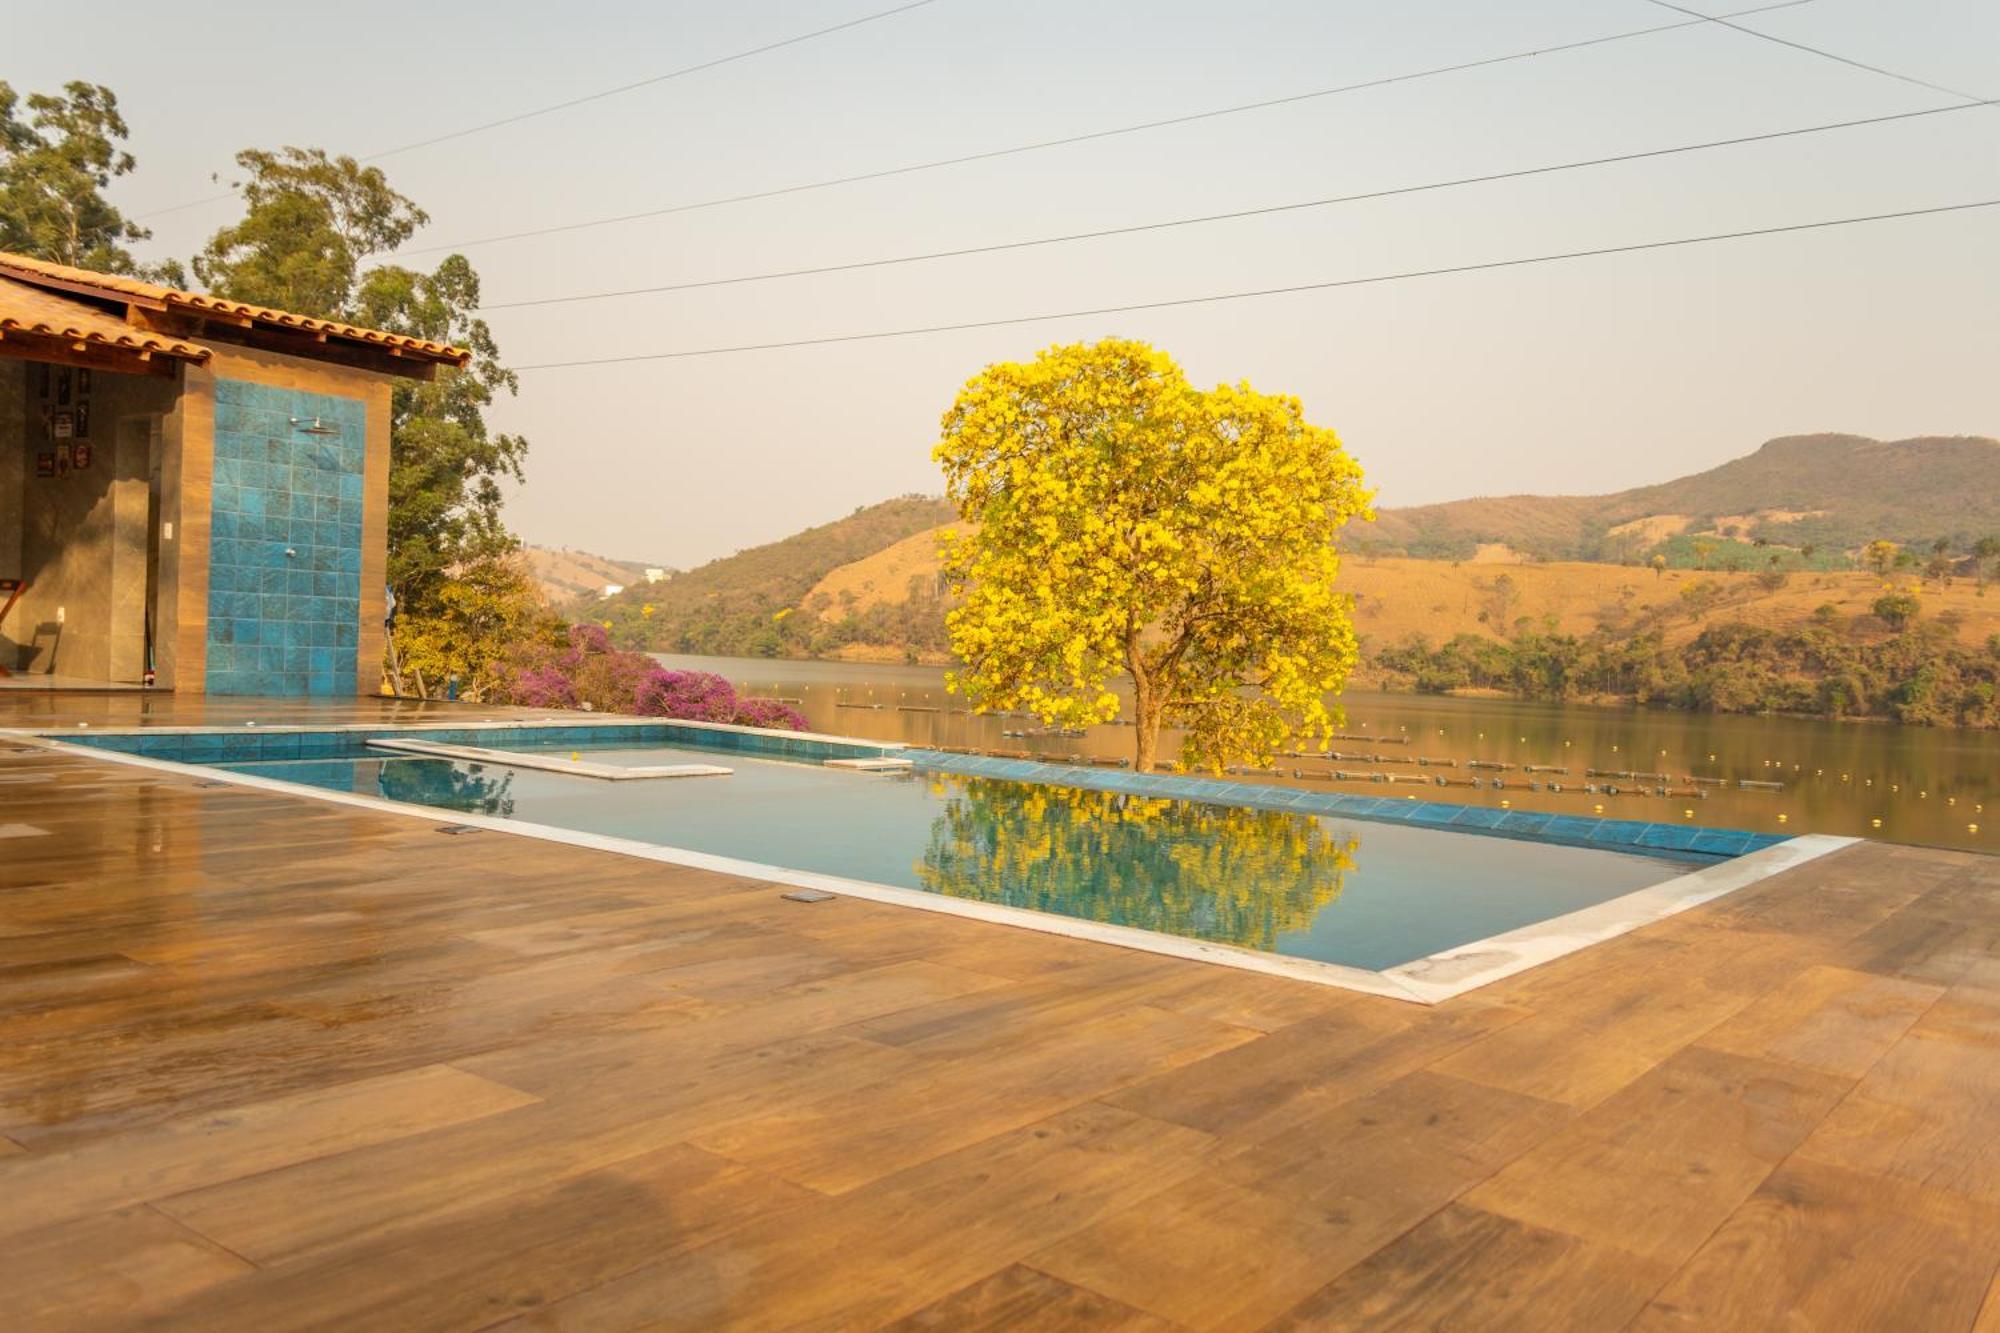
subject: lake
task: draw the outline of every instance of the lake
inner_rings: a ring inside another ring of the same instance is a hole
[[[1332,743],[1340,760],[1280,758],[1278,780],[1308,787],[1571,813],[1792,833],[1832,833],[1990,852],[2000,845],[2000,733],[1404,694],[1355,692],[1344,697],[1349,738]],[[747,694],[787,699],[821,732],[952,748],[1130,759],[1133,735],[1126,725],[1100,725],[1077,737],[1047,735],[1033,718],[971,714],[944,686],[944,668],[860,663],[654,655],[669,668],[715,671]],[[1590,776],[1586,769],[1641,777]],[[1509,767],[1467,768],[1468,761]]]

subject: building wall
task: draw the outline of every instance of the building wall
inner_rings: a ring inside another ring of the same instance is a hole
[[[390,380],[382,375],[263,351],[215,344],[210,363],[188,369],[177,409],[168,422],[170,473],[162,483],[179,520],[171,578],[163,574],[160,593],[174,620],[171,683],[178,690],[282,695],[374,693],[381,682],[383,591],[386,563]],[[292,429],[291,419],[318,416],[338,430],[336,435],[316,436]]]
[[[357,689],[367,416],[363,400],[220,377],[215,381],[206,628],[205,689],[218,694],[353,696]]]

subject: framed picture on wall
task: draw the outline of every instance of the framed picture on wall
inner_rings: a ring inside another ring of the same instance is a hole
[[[38,363],[38,375],[37,380],[39,397],[45,400],[49,397],[51,389],[51,367],[48,362]]]
[[[86,442],[80,442],[72,445],[72,458],[74,467],[79,470],[86,469],[91,466],[92,458],[92,446]]]
[[[74,412],[65,410],[56,412],[52,419],[52,437],[59,441],[71,439],[74,434]]]
[[[56,402],[58,406],[66,406],[71,402],[72,388],[72,370],[68,367],[62,367],[57,371],[56,380]]]
[[[53,478],[56,474],[56,455],[54,451],[39,451],[36,456],[36,476],[42,478]]]
[[[73,410],[73,433],[76,439],[87,439],[90,435],[90,403],[80,398]]]
[[[92,371],[88,368],[79,368],[76,372],[76,393],[79,399],[89,394],[91,390],[92,380]]]

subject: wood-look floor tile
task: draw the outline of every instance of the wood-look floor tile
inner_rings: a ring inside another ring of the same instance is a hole
[[[1011,1265],[885,1327],[885,1333],[1016,1333],[1021,1330],[1034,1331],[1101,1330],[1105,1333],[1175,1333],[1183,1327],[1020,1264]]]
[[[1255,1038],[1253,1031],[1140,1006],[1074,1031],[1053,1030],[973,1064],[925,1062],[873,1084],[840,1092],[815,1103],[695,1135],[693,1141],[720,1154],[827,1193],[837,1193],[1046,1117],[1158,1071],[1185,1065]]]
[[[911,1057],[866,1043],[823,1035],[661,1067],[648,1084],[608,1083],[590,1094],[535,1104],[405,1139],[372,1144],[160,1200],[154,1205],[261,1264],[289,1262],[303,1254],[352,1245],[521,1192],[531,1191],[682,1142],[690,1136],[815,1099],[911,1065]]]
[[[62,1222],[9,1238],[0,1248],[0,1328],[44,1331],[119,1327],[159,1315],[198,1292],[252,1270],[250,1263],[142,1205]]]
[[[1942,1329],[1968,1327],[1981,1307],[2000,1257],[2000,1213],[1944,1191],[1795,1158],[1782,1166],[1715,1232],[1637,1321],[1638,1329],[1764,1330],[1774,1328]]]
[[[502,1112],[535,1101],[529,1094],[453,1068],[430,1066],[252,1103],[65,1151],[40,1152],[0,1159],[0,1195],[9,1205],[0,1212],[0,1234],[10,1234],[238,1178],[328,1153]]]
[[[1648,1259],[1676,1264],[1695,1249],[1817,1125],[1853,1082],[1796,1066],[1693,1048],[1677,1054],[1465,1195],[1468,1205],[1629,1251]]]
[[[1611,1247],[1454,1203],[1382,1248],[1335,1281],[1303,1300],[1270,1326],[1274,1330],[1335,1329],[1404,1330],[1454,1328],[1541,1333],[1554,1329],[1620,1329],[1638,1312],[1671,1272],[1670,1268]]]
[[[1831,967],[1810,967],[1793,980],[1752,1002],[1699,1038],[1699,1046],[1754,1057],[1778,1059],[1850,1079],[1858,1079],[1944,994],[1941,987]]]
[[[1274,1318],[1560,1127],[1573,1114],[1566,1108],[1421,1070],[1302,1123],[1279,1137],[1222,1155],[1179,1184],[1036,1252],[1028,1261],[1043,1271],[1195,1328],[1255,1328]]]
[[[1800,1147],[1800,1155],[1820,1162],[1950,1190],[1990,1205],[2000,1206],[2000,1133],[1996,1133],[1995,1108],[2000,1106],[2000,1062],[1992,1059],[1992,1046],[1926,1030],[1919,1024],[1879,1060],[1848,1096]]]
[[[178,1304],[168,1321],[189,1328],[266,1332],[275,1314],[285,1328],[339,1330],[392,1327],[443,1331],[478,1329],[523,1310],[532,1310],[698,1246],[755,1221],[782,1216],[811,1197],[806,1192],[684,1145],[672,1145],[531,1190],[517,1192],[361,1243],[256,1272]]]
[[[824,1198],[525,1316],[509,1327],[605,1332],[642,1327],[869,1328],[904,1317],[1106,1214],[1146,1198],[1198,1170],[1212,1141],[1204,1134],[1091,1104],[835,1197]]]

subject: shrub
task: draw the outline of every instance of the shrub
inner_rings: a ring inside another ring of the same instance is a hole
[[[708,672],[667,670],[644,653],[616,648],[601,625],[573,625],[560,645],[538,640],[519,644],[511,655],[512,669],[492,697],[499,701],[531,707],[592,709],[599,711],[796,730],[806,729],[803,715],[773,700],[741,699],[724,678]]]

